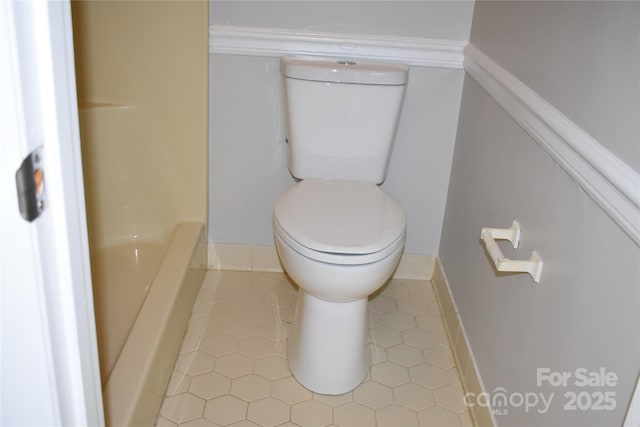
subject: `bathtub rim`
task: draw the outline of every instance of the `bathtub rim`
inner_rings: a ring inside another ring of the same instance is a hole
[[[106,426],[153,425],[157,417],[186,329],[191,310],[206,269],[206,255],[205,226],[200,223],[179,223],[176,227],[153,284],[142,306],[125,344],[106,384],[103,389]],[[183,312],[175,313],[181,306]],[[132,378],[139,379],[132,383]],[[175,333],[171,334],[171,327]]]

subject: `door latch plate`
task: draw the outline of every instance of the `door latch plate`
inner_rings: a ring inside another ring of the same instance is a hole
[[[38,147],[24,159],[20,167],[16,173],[16,183],[20,213],[25,220],[31,222],[40,216],[46,206],[46,196],[42,154],[42,147]]]

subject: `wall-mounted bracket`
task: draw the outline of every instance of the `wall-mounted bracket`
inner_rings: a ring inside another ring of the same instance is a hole
[[[495,240],[509,240],[514,248],[518,248],[520,237],[520,224],[514,220],[512,226],[507,229],[503,229],[483,227],[481,233],[481,238],[494,264],[497,271],[506,272],[525,272],[530,274],[535,282],[539,282],[543,264],[542,260],[536,251],[533,251],[530,260],[513,260],[505,258]]]

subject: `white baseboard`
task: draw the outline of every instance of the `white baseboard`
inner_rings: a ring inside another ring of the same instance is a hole
[[[228,244],[210,244],[208,248],[208,265],[209,269],[272,272],[284,272],[275,247],[267,246],[240,245]],[[399,279],[430,280],[433,274],[435,263],[435,257],[428,255],[403,254],[393,277]]]
[[[445,274],[440,261],[436,257],[435,261],[432,282],[440,308],[451,347],[465,392],[478,396],[485,391],[464,327],[462,323]],[[492,415],[491,407],[475,405],[470,408],[475,426],[495,426],[496,422]]]

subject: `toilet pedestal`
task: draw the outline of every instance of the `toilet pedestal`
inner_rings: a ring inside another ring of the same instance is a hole
[[[310,295],[300,288],[298,292],[298,297],[294,322],[288,338],[288,356],[289,366],[293,374],[300,383],[308,389],[319,394],[337,395],[349,392],[360,384],[368,373],[370,361],[367,334],[367,297],[355,301],[342,303],[328,302]]]

